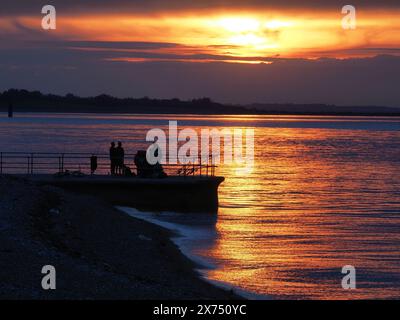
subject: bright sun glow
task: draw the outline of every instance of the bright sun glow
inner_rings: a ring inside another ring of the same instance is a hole
[[[277,30],[281,28],[285,28],[293,26],[293,23],[288,21],[272,20],[271,21],[267,21],[264,25],[267,29],[273,30]]]
[[[274,40],[274,35],[269,33],[292,26],[292,23],[288,21],[274,20],[263,20],[258,18],[248,17],[229,17],[217,20],[216,26],[222,29],[227,44],[243,47],[240,51],[243,55],[256,54],[263,50],[280,48],[278,42]]]
[[[236,33],[245,32],[252,32],[259,31],[261,26],[261,24],[257,19],[251,18],[240,18],[237,17],[233,18],[224,18],[222,19],[218,22],[221,27],[230,32],[238,32]]]

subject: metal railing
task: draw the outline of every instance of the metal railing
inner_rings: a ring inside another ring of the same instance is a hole
[[[0,152],[0,174],[60,174],[69,172],[76,173],[91,174],[91,156],[97,156],[97,166],[95,174],[101,174],[105,175],[110,174],[110,160],[108,154],[74,153],[51,153],[29,152]],[[205,165],[200,158],[189,164],[163,164],[162,167],[165,173],[169,176],[215,176],[216,165],[213,165],[210,157]],[[124,162],[135,174],[136,168],[134,161],[135,154],[125,154]]]

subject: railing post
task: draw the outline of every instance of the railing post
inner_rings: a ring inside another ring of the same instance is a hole
[[[33,174],[33,161],[34,155],[35,154],[31,153],[31,169],[30,173]]]
[[[207,163],[207,174],[206,172],[208,178],[209,174],[209,166],[210,164],[211,154],[208,158]]]
[[[199,167],[200,173],[200,177],[202,177],[202,164],[200,161],[200,169]]]
[[[214,165],[213,160],[214,160],[212,156],[213,155],[210,156],[211,162],[211,176],[214,176],[215,174],[214,169]]]

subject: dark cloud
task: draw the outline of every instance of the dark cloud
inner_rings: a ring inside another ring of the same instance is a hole
[[[144,52],[137,48],[156,47],[162,49],[163,44],[145,43],[110,43],[105,50],[93,51],[67,49],[63,46],[72,44],[68,42],[56,47],[53,42],[48,47],[43,43],[38,46],[7,48],[0,50],[0,90],[11,88],[23,88],[51,93],[64,94],[70,92],[85,96],[106,93],[122,97],[131,96],[139,97],[146,96],[165,98],[179,97],[185,99],[207,96],[222,102],[246,103],[259,102],[304,103],[329,103],[343,105],[377,105],[400,106],[400,57],[390,56],[379,56],[372,58],[337,60],[338,59],[323,59],[313,60],[268,58],[275,63],[269,65],[263,64],[252,65],[217,62],[227,57],[203,54],[194,54],[190,56],[175,54],[165,54],[156,51]],[[106,61],[105,59],[120,57],[159,59],[165,61],[138,63],[118,62]],[[104,43],[88,43],[80,42],[79,47],[103,47]],[[119,46],[132,48],[131,52],[117,52]],[[203,63],[183,62],[172,62],[178,59],[196,60]],[[216,62],[203,62],[210,59]]]
[[[171,48],[179,48],[184,46],[179,44],[174,43],[158,42],[148,42],[114,41],[68,41],[56,40],[54,41],[32,41],[30,42],[32,45],[49,47],[56,48],[68,48],[107,49],[111,51],[114,50],[153,50]]]
[[[218,9],[241,8],[258,8],[262,7],[269,8],[295,9],[296,8],[307,8],[311,10],[323,8],[340,8],[347,3],[337,0],[305,0],[301,1],[297,0],[288,0],[284,1],[278,0],[198,0],[194,1],[182,0],[99,0],[54,0],[50,3],[55,6],[60,13],[80,15],[100,12],[115,13],[132,13],[166,11],[173,11],[197,9]],[[42,6],[46,3],[41,0],[18,1],[12,0],[2,0],[0,6],[0,15],[11,15],[40,14]],[[396,8],[400,8],[400,0],[352,0],[351,4],[360,8],[383,8],[387,7]]]
[[[168,48],[172,48],[181,47],[181,45],[173,43],[143,42],[126,42],[118,41],[114,42],[104,41],[68,41],[63,43],[63,45],[73,47],[96,48],[122,49],[153,49]]]
[[[400,48],[388,47],[360,47],[359,48],[355,47],[356,48],[330,51],[325,51],[321,50],[315,51],[310,51],[309,54],[316,56],[332,56],[336,55],[336,56],[340,55],[349,56],[360,56],[383,55],[400,55]]]

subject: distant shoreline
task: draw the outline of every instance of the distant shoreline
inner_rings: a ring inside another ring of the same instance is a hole
[[[284,104],[264,103],[258,103],[245,105],[235,104],[225,104],[216,102],[208,98],[201,98],[184,101],[176,98],[172,99],[154,99],[146,97],[140,98],[119,98],[103,94],[95,97],[81,97],[70,94],[63,96],[51,94],[43,94],[37,91],[11,89],[0,93],[0,112],[7,112],[11,110],[15,113],[23,112],[38,113],[97,113],[102,114],[152,114],[213,115],[271,115],[316,116],[400,116],[400,108],[381,106],[340,106],[324,104],[298,104],[288,103]]]
[[[71,111],[63,110],[65,111],[33,110],[27,110],[23,111],[19,110],[19,111],[14,112],[14,116],[18,117],[18,114],[27,114],[31,113],[34,114],[72,114],[80,115],[78,114],[87,115],[99,114],[110,115],[133,115],[131,116],[140,115],[164,115],[195,116],[319,116],[323,117],[325,116],[336,117],[334,116],[343,117],[400,117],[400,113],[281,113],[226,113],[222,114],[214,113],[171,113],[167,112],[163,113],[157,112],[152,113],[148,112],[139,113],[137,112],[115,112],[111,111],[107,112],[87,111]],[[0,114],[6,115],[7,111],[3,110],[0,106]]]

